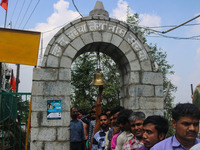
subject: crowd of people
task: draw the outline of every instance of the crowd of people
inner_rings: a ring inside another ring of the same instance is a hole
[[[83,110],[80,110],[75,107],[71,108],[70,135],[70,149],[73,150],[200,150],[200,139],[197,138],[199,133],[199,127],[200,111],[194,104],[188,103],[180,103],[175,106],[172,110],[172,125],[176,133],[172,137],[165,138],[169,128],[168,120],[162,116],[156,115],[147,116],[147,118],[144,113],[140,111],[134,112],[129,109],[125,109],[119,106],[111,110],[105,110],[98,114],[99,113],[95,106],[93,107],[89,114],[85,114]],[[99,128],[97,128],[97,124],[99,124]]]

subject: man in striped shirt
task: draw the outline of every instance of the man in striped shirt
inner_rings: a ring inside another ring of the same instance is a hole
[[[105,148],[105,137],[106,133],[109,129],[108,122],[108,116],[105,114],[103,113],[99,115],[100,123],[100,125],[101,129],[95,134],[93,139],[92,150],[104,150]]]

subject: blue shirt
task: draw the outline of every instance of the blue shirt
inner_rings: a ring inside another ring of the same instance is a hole
[[[148,148],[143,145],[142,147],[135,149],[138,150],[148,150]]]
[[[153,146],[150,150],[187,150],[184,146],[180,144],[178,140],[177,140],[175,136],[171,136],[173,137],[170,137],[160,142]],[[196,138],[195,143],[195,144],[200,143],[200,139]]]
[[[72,120],[71,118],[70,123],[70,142],[81,142],[85,140],[84,133],[83,124],[79,119],[75,120]]]

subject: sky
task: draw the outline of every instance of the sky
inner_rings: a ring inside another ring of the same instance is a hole
[[[177,91],[174,95],[175,97],[174,104],[181,102],[192,102],[191,95],[191,83],[194,89],[200,82],[200,16],[198,18],[190,22],[185,25],[164,34],[156,32],[146,36],[148,44],[152,43],[157,45],[157,47],[163,49],[167,54],[167,60],[170,65],[174,65],[172,69],[176,74],[167,77],[171,79],[173,84],[177,86]],[[68,24],[68,23],[81,17],[80,14],[83,16],[89,16],[89,12],[95,7],[96,0],[74,0],[74,2],[79,11],[79,14],[76,10],[71,0],[9,0],[8,10],[7,14],[6,27],[16,29],[38,31],[42,33],[43,45],[43,50],[40,46],[39,53],[44,52],[45,48],[49,41],[59,29]],[[138,13],[140,22],[140,26],[150,27],[152,29],[160,31],[166,31],[191,19],[200,14],[200,0],[194,0],[190,1],[186,0],[167,0],[163,1],[153,0],[102,0],[104,7],[109,13],[109,17],[125,21],[128,5],[130,14]],[[19,92],[31,92],[32,82],[32,73],[33,67],[31,66],[21,65],[20,72],[20,79]],[[5,10],[0,6],[0,27],[4,27],[5,19]],[[10,63],[10,67],[16,72],[16,65]]]

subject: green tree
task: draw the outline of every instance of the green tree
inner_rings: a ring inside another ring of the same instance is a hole
[[[171,81],[168,77],[168,75],[170,75],[174,74],[174,71],[172,71],[173,65],[170,65],[167,60],[167,54],[163,49],[159,48],[158,48],[156,44],[149,44],[148,46],[152,55],[152,57],[154,61],[159,68],[160,69],[156,70],[162,72],[163,76],[163,90],[165,98],[164,104],[165,108],[164,114],[166,118],[168,118],[170,126],[167,137],[168,136],[170,136],[174,134],[174,132],[171,122],[172,115],[171,117],[171,110],[173,106],[173,102],[174,98],[173,94],[176,90],[177,88]],[[128,7],[127,16],[127,22],[132,29],[137,33],[146,41],[146,39],[143,34],[147,34],[151,33],[147,30],[144,30],[138,26],[139,22],[139,18],[137,13],[130,16],[129,9]]]
[[[77,107],[79,108],[83,108],[87,110],[90,110],[92,106],[96,104],[96,100],[97,96],[98,88],[97,86],[91,86],[90,84],[92,81],[97,68],[97,62],[98,62],[96,54],[93,52],[89,52],[81,55],[76,59],[72,66],[72,81],[71,83],[73,87],[72,95],[71,97],[72,101],[72,105]],[[119,105],[119,74],[116,65],[112,59],[108,56],[102,53],[100,53],[100,55],[101,69],[104,76],[104,81],[106,82],[106,86],[104,86],[104,88],[102,96],[102,107],[105,108],[112,108],[118,105]]]
[[[94,100],[95,92],[95,87],[91,86],[90,84],[92,80],[93,74],[95,71],[96,61],[95,57],[93,57],[92,53],[85,53],[80,56],[76,58],[75,62],[73,63],[72,68],[71,75],[72,73],[72,79],[71,83],[73,87],[73,89],[71,97],[72,101],[72,105],[80,108],[84,108],[89,110],[91,107],[91,106],[95,104],[95,98]]]

